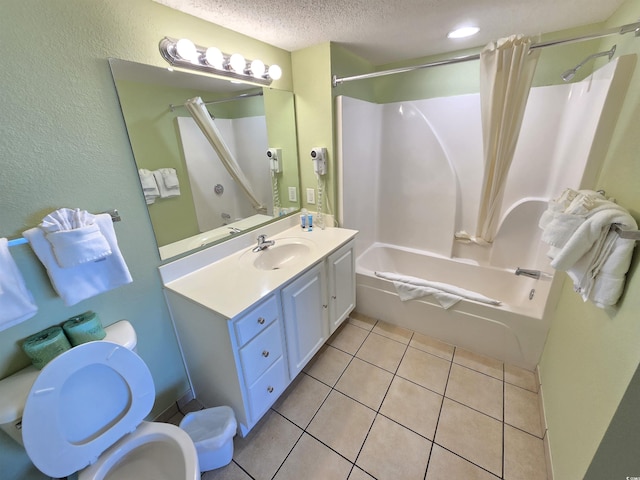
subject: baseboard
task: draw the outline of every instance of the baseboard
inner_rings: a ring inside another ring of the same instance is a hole
[[[538,387],[538,393],[539,405],[541,416],[541,420],[544,434],[543,439],[547,476],[548,480],[554,480],[553,467],[548,426],[544,403],[544,399],[543,388],[540,376],[539,365],[538,365],[535,370]]]
[[[184,411],[183,407],[195,398],[193,393],[190,388],[185,394],[180,397],[177,401],[173,403],[166,409],[157,416],[154,421],[158,422],[167,423],[169,422],[169,420],[182,411]]]

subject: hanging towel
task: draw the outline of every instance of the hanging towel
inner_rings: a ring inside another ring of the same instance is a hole
[[[160,194],[156,181],[155,177],[151,171],[147,169],[139,169],[138,171],[140,180],[145,198],[146,204],[153,204]]]
[[[388,272],[377,272],[376,270],[375,275],[393,282],[399,296],[402,301],[406,301],[428,295],[433,295],[443,308],[448,309],[463,298],[484,303],[495,305],[501,305],[500,301],[485,296],[481,294],[445,283],[429,281],[415,277]]]
[[[578,191],[561,212],[561,205],[551,203],[545,219],[541,218],[539,225],[545,229],[542,239],[551,246],[546,255],[551,259],[551,267],[561,271],[566,271],[573,282],[574,290],[579,293],[584,301],[590,300],[602,308],[615,305],[623,291],[635,244],[634,240],[624,239],[611,229],[612,224],[619,224],[625,229],[637,230],[637,224],[627,210],[597,192],[589,191]],[[571,218],[571,226],[562,230],[560,220],[566,217]]]
[[[95,216],[83,210],[77,209],[61,208],[46,216],[39,227],[45,232],[45,238],[51,243],[56,261],[61,268],[70,268],[84,263],[96,261],[112,254],[110,245],[98,226],[95,222]]]
[[[23,236],[28,240],[32,248],[45,267],[53,287],[58,294],[64,301],[66,305],[70,306],[93,296],[132,282],[131,276],[118,246],[112,220],[109,214],[95,215],[95,221],[110,246],[112,254],[94,262],[89,262],[68,268],[63,268],[58,265],[51,243],[47,240],[43,229],[38,227],[23,232]]]
[[[161,198],[167,198],[181,195],[180,194],[180,190],[176,172],[174,168],[163,168],[153,171],[153,175],[155,178]]]
[[[22,276],[16,264],[9,251],[8,242],[6,238],[0,238],[0,331],[4,330],[30,318],[36,314],[38,309],[29,290],[27,289]]]

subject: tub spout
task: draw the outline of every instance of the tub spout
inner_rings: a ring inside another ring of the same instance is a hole
[[[519,267],[515,270],[515,275],[520,275],[525,276],[536,279],[539,279],[542,273],[538,270],[533,270],[523,269]]]

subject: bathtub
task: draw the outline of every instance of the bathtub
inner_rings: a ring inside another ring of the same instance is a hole
[[[439,339],[453,345],[515,365],[531,370],[535,369],[542,353],[549,326],[548,315],[557,300],[557,295],[552,295],[554,280],[552,275],[543,273],[539,280],[515,275],[514,269],[504,269],[480,265],[468,261],[444,257],[428,252],[381,243],[374,243],[356,258],[356,312]],[[444,309],[431,295],[404,302],[399,299],[392,282],[375,276],[376,271],[397,273],[450,284],[502,301],[501,305],[496,306],[463,299],[449,309]]]

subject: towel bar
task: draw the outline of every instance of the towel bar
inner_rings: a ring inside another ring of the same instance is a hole
[[[629,239],[637,241],[640,241],[640,230],[623,230],[619,224],[612,224],[612,228],[621,238],[625,239]]]
[[[23,237],[12,239],[8,241],[8,246],[11,247],[28,243],[27,239]],[[121,221],[120,215],[117,209],[112,209],[102,213],[107,213],[111,216],[113,223]]]

